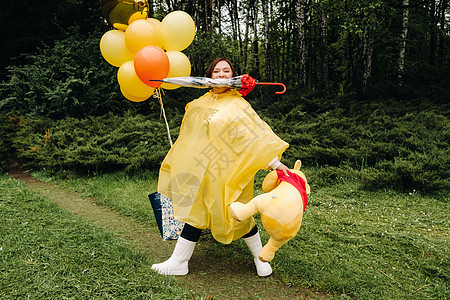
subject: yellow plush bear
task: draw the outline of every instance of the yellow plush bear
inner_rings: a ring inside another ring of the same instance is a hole
[[[277,250],[296,235],[300,229],[303,215],[307,202],[307,196],[310,192],[310,188],[303,172],[299,171],[301,165],[301,161],[297,160],[293,169],[288,172],[289,176],[286,176],[282,171],[278,170],[270,172],[265,178],[262,184],[262,188],[265,193],[253,198],[249,203],[245,204],[238,202],[231,203],[229,207],[231,215],[238,221],[244,220],[259,212],[264,227],[271,237],[267,243],[259,253],[259,259],[264,262],[268,262],[272,260]]]

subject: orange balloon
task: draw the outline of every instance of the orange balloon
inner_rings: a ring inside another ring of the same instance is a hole
[[[170,64],[169,59],[167,55],[161,48],[154,46],[147,46],[143,48],[136,54],[134,62],[134,68],[136,73],[140,80],[149,86],[155,88],[159,86],[163,82],[157,81],[148,81],[151,79],[156,80],[160,80],[166,78],[170,68]]]
[[[147,20],[140,19],[132,22],[127,28],[125,32],[125,41],[128,48],[133,54],[137,53],[141,49],[146,46],[153,45],[162,48],[163,40],[161,30],[158,26],[152,22],[148,22]]]

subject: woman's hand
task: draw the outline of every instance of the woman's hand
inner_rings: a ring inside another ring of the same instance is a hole
[[[290,169],[282,163],[275,169],[283,171],[284,174],[288,177],[289,177],[289,174],[286,172]]]

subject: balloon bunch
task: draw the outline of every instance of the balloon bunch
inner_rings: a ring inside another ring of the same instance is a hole
[[[144,101],[154,94],[156,88],[175,89],[181,86],[155,81],[149,81],[149,79],[163,79],[169,77],[189,76],[191,71],[191,65],[187,56],[181,52],[191,44],[195,35],[195,24],[190,15],[182,11],[174,11],[166,15],[162,21],[152,18],[146,18],[146,14],[138,11],[130,16],[127,25],[114,23],[116,29],[105,32],[100,41],[100,50],[105,60],[112,65],[118,67],[117,78],[123,96],[134,103]]]

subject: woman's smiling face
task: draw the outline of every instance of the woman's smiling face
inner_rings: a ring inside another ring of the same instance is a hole
[[[212,73],[212,78],[215,79],[227,79],[232,77],[232,71],[231,67],[227,62],[222,60],[223,61],[219,61],[215,66]]]

